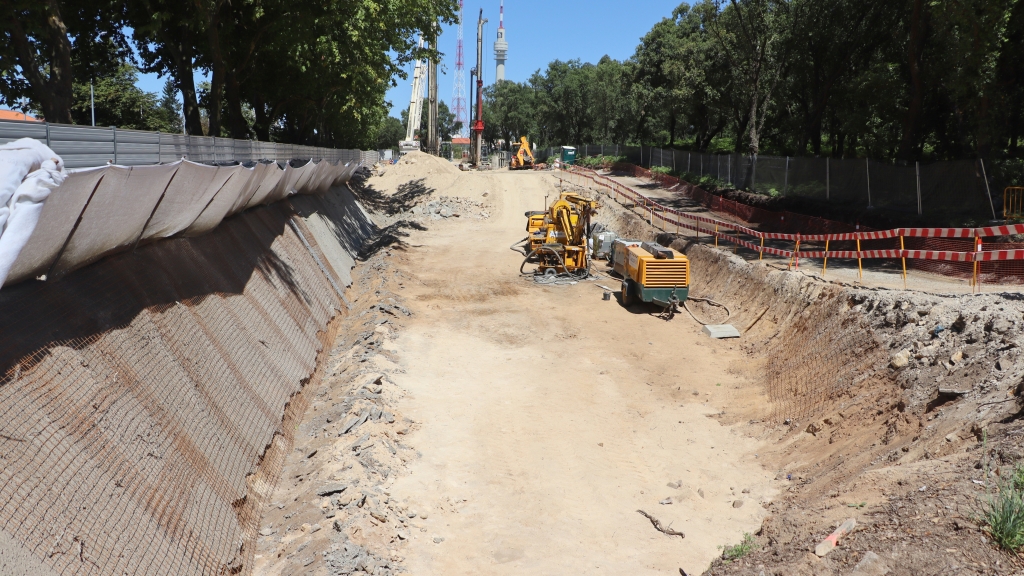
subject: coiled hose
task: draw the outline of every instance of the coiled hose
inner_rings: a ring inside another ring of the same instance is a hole
[[[711,305],[724,308],[727,313],[727,319],[723,322],[727,322],[731,317],[731,312],[727,306],[721,303],[715,301],[709,298],[691,297],[683,301],[683,306],[695,321],[703,326],[710,324],[699,320],[687,306],[687,301],[694,301],[705,302]]]

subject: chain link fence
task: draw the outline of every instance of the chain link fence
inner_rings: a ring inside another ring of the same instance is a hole
[[[711,154],[658,148],[611,145],[577,145],[577,159],[598,156],[616,157],[645,168],[661,168],[696,181],[713,178],[719,186],[747,190],[768,196],[798,199],[809,207],[854,211],[881,210],[909,219],[956,225],[968,219],[980,224],[997,218],[1002,212],[1002,191],[994,188],[993,175],[982,159],[898,165],[867,159],[839,159],[824,157],[796,157],[752,156],[740,154]],[[542,158],[560,154],[560,148],[549,148],[541,152]]]

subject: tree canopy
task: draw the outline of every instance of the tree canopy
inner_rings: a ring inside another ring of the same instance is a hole
[[[861,156],[898,161],[931,160],[1020,155],[1024,61],[1017,57],[1024,48],[1024,5],[1016,0],[729,0],[706,0],[681,5],[644,35],[633,56],[623,62],[604,57],[597,64],[555,60],[524,83],[503,82],[486,89],[487,139],[511,141],[524,134],[543,145],[615,143],[763,154]]]
[[[8,16],[0,21],[0,101],[8,106],[37,109],[47,121],[72,123],[81,119],[82,98],[78,87],[100,78],[125,78],[127,64],[137,65],[140,71],[168,77],[182,97],[185,131],[192,133],[339,147],[373,147],[386,116],[385,92],[405,75],[402,67],[414,58],[440,57],[436,50],[416,48],[419,33],[433,46],[441,23],[454,23],[458,7],[456,0],[218,0],[175,1],[167,0],[0,0],[0,9]],[[208,73],[210,80],[204,91],[192,80],[196,71]],[[131,44],[138,50],[138,62],[131,50]]]

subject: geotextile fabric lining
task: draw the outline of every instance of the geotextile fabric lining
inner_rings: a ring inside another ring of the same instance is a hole
[[[165,165],[125,167],[115,165],[72,172],[64,183],[50,194],[42,208],[38,224],[13,265],[4,286],[43,275],[58,277],[107,255],[131,248],[143,242],[181,235],[193,236],[213,230],[223,219],[244,209],[277,201],[296,194],[321,194],[332,185],[346,182],[358,167],[358,163],[309,162],[300,167],[275,163],[246,166],[209,166],[186,161]]]
[[[322,370],[319,360],[335,337],[332,319],[344,306],[327,275],[342,272],[320,267],[288,222],[296,217],[332,221],[334,235],[314,234],[308,242],[334,242],[333,251],[359,245],[373,227],[347,190],[335,187],[325,197],[307,196],[298,215],[287,202],[259,208],[227,220],[206,236],[174,238],[111,256],[57,282],[23,283],[0,292],[0,574],[217,574],[250,572],[260,515],[278,477],[295,425]],[[114,185],[107,199],[113,199],[134,170],[106,169]],[[248,183],[233,185],[232,194],[244,194]],[[110,242],[123,243],[129,234],[110,235]],[[109,243],[80,244],[80,249]]]

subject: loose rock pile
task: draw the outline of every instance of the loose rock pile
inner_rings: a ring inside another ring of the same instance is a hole
[[[424,517],[390,497],[388,485],[407,460],[418,457],[401,439],[417,425],[396,413],[393,406],[404,393],[391,382],[387,374],[397,369],[385,348],[403,319],[411,315],[398,296],[384,288],[387,279],[402,275],[387,262],[389,251],[383,251],[355,271],[354,286],[363,289],[354,295],[353,304],[328,363],[329,372],[310,409],[314,416],[304,418],[294,450],[285,465],[285,474],[273,497],[271,509],[265,515],[257,549],[257,571],[289,573],[325,572],[332,575],[363,574],[386,576],[402,572],[399,550],[414,530],[424,530],[417,523]]]
[[[455,217],[471,217],[484,219],[489,218],[490,214],[485,208],[485,203],[481,201],[476,201],[469,198],[442,196],[434,200],[415,206],[411,210],[412,215],[425,216],[433,220]]]

